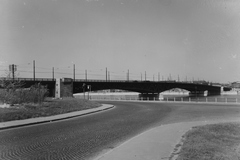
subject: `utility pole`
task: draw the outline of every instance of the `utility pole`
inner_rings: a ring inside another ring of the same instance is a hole
[[[12,72],[12,79],[14,82],[15,76],[15,72],[17,69],[16,65],[12,64],[13,65],[9,65],[9,71]]]
[[[35,59],[33,62],[33,79],[35,82]]]
[[[52,69],[52,75],[54,81],[54,66]]]
[[[14,64],[12,64],[12,72],[13,82],[14,80]]]
[[[87,70],[85,70],[85,79],[87,82]]]
[[[108,78],[108,72],[106,67],[106,82]]]
[[[14,80],[14,76],[15,72],[14,74],[15,70],[14,71],[15,67],[14,66],[16,65],[12,64],[12,72],[13,82]]]
[[[108,79],[110,82],[110,71],[108,71]]]
[[[73,64],[73,81],[75,81],[75,64]]]
[[[158,71],[158,81],[160,81],[160,73]]]

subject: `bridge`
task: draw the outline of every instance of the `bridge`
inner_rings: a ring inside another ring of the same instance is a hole
[[[183,82],[169,81],[132,81],[126,80],[128,81],[118,80],[96,80],[76,79],[74,80],[70,78],[54,79],[49,79],[43,78],[45,79],[37,78],[36,79],[30,78],[18,78],[14,81],[20,81],[23,83],[23,87],[27,88],[35,84],[39,83],[42,85],[46,85],[49,91],[49,96],[54,97],[66,97],[71,96],[75,93],[80,93],[88,91],[94,91],[110,89],[119,89],[129,91],[139,92],[141,97],[145,97],[154,98],[158,97],[160,93],[170,89],[177,88],[184,89],[190,91],[190,94],[195,95],[203,95],[206,90],[209,95],[220,95],[222,91],[228,91],[232,89],[228,87],[215,86],[205,83],[204,84],[200,83]]]

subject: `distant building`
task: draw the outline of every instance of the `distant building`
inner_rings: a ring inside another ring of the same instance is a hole
[[[231,83],[231,87],[234,88],[240,88],[240,80],[239,82],[235,82]]]

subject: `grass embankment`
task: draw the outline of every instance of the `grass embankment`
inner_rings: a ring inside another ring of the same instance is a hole
[[[183,138],[183,144],[179,153],[177,160],[233,160],[239,160],[240,158],[240,124],[236,123],[224,123],[220,124],[215,124],[203,126],[195,127],[184,135]]]
[[[94,108],[101,106],[101,104],[94,102],[86,100],[73,98],[55,99],[50,99],[50,98],[45,100],[42,104],[24,104],[11,106],[8,108],[0,108],[0,122],[4,122],[14,120],[20,120],[25,119],[38,117],[42,117],[60,114],[83,110],[87,109]]]

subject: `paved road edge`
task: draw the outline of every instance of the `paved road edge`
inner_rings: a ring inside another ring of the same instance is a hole
[[[41,117],[26,119],[22,120],[18,120],[5,122],[1,122],[0,125],[0,130],[8,129],[13,128],[21,127],[31,125],[45,123],[50,122],[67,119],[90,114],[103,111],[114,108],[114,105],[106,104],[102,104],[102,106],[100,107],[84,110],[73,112],[62,114],[46,117]]]

